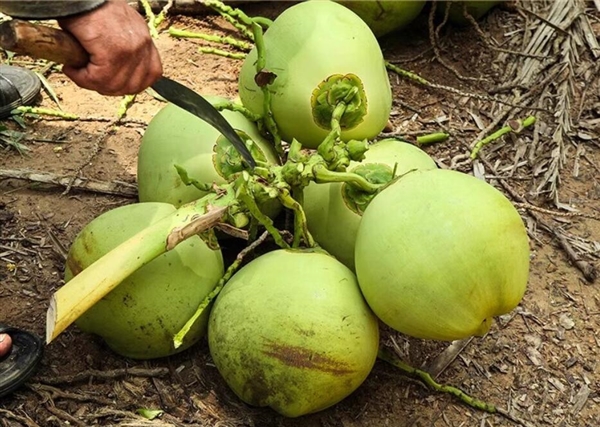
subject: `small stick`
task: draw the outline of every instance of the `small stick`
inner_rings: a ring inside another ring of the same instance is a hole
[[[4,169],[0,169],[0,179],[15,179],[31,181],[32,182],[66,187],[70,184],[73,189],[105,194],[117,195],[122,197],[133,198],[137,197],[137,187],[133,184],[116,181],[109,182],[83,178],[76,178],[71,184],[71,178],[62,176],[48,172],[19,169],[12,170]]]
[[[465,92],[455,88],[431,82],[415,73],[403,69],[391,63],[386,61],[386,68],[391,71],[396,73],[401,76],[430,88],[443,90],[457,95],[489,102],[495,102],[512,107],[539,111],[548,112],[548,110],[540,107],[532,107],[524,105],[516,104],[494,97],[487,95]]]
[[[438,0],[434,0],[428,17],[429,36],[431,44],[433,48],[435,57],[439,63],[453,73],[458,79],[463,80],[479,82],[485,79],[471,77],[462,75],[455,67],[450,64],[443,58],[438,45],[439,35],[440,31],[447,23],[451,6],[449,3],[444,2],[445,6],[443,20],[436,28],[434,25],[434,19],[438,2]]]
[[[524,203],[517,202],[513,203],[515,207],[538,212],[554,216],[561,217],[571,218],[576,217],[580,217],[592,219],[600,221],[600,216],[592,213],[574,212],[560,212],[543,208],[533,205],[529,203]]]
[[[30,419],[26,417],[19,416],[8,410],[0,408],[0,415],[3,415],[3,418],[7,419],[11,419],[29,427],[40,427],[40,426]]]
[[[111,406],[114,405],[115,401],[110,399],[104,398],[103,397],[78,393],[74,393],[67,391],[62,390],[52,386],[39,383],[34,383],[32,384],[28,384],[28,387],[35,391],[42,391],[46,392],[50,394],[52,398],[61,398],[73,400],[79,402],[92,402],[107,406]]]
[[[91,163],[93,159],[97,156],[101,149],[101,145],[105,140],[109,134],[113,131],[114,126],[118,123],[120,119],[116,119],[111,122],[96,140],[94,144],[90,153],[84,162],[78,167],[70,181],[67,185],[65,189],[62,194],[63,196],[69,193],[77,178],[81,173],[85,167]]]
[[[84,381],[88,381],[91,379],[100,379],[107,380],[116,379],[129,376],[140,377],[159,377],[169,374],[169,368],[135,368],[118,369],[102,371],[103,370],[88,370],[71,375],[58,376],[54,377],[35,377],[34,380],[39,383],[48,385],[71,384]]]

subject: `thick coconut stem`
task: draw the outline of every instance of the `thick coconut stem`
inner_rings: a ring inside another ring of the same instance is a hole
[[[269,89],[269,82],[260,86],[263,93],[263,120],[266,128],[273,138],[276,151],[280,158],[283,158],[284,154],[282,145],[282,141],[275,121],[271,107],[271,93]],[[257,55],[256,70],[257,76],[266,72],[266,49],[263,36],[263,31],[260,25],[253,23],[252,27]]]
[[[470,396],[459,389],[455,387],[447,385],[442,385],[438,383],[432,378],[430,374],[425,371],[415,368],[403,362],[388,350],[381,348],[378,353],[378,357],[409,375],[418,377],[426,384],[430,387],[439,392],[451,394],[473,408],[490,413],[496,413],[497,409],[494,405]]]
[[[251,121],[256,122],[260,121],[260,116],[252,112],[246,108],[242,105],[231,101],[225,101],[219,102],[214,104],[214,106],[218,111],[227,110],[238,112],[244,115],[247,119]]]
[[[341,128],[340,121],[347,107],[344,102],[339,102],[336,106],[333,111],[330,123],[331,130],[318,148],[318,152],[326,162],[333,162],[336,158],[334,149],[335,143],[341,138]]]
[[[355,186],[361,190],[368,193],[375,193],[382,188],[382,184],[373,184],[363,177],[357,174],[348,172],[336,172],[328,170],[324,165],[318,165],[313,168],[313,173],[315,177],[315,182],[319,183],[342,182]]]
[[[299,248],[302,237],[303,237],[306,245],[311,248],[315,247],[315,243],[308,229],[306,216],[301,204],[293,198],[287,189],[281,189],[279,193],[279,198],[283,205],[285,207],[294,211],[294,237],[292,247]]]
[[[239,188],[237,194],[238,199],[245,205],[252,217],[254,217],[271,235],[275,241],[276,244],[282,248],[288,248],[290,247],[284,239],[278,229],[274,225],[272,220],[266,215],[261,212],[253,196],[248,193],[248,181],[246,184],[242,184]]]

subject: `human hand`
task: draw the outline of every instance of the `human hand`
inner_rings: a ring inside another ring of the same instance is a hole
[[[145,20],[123,0],[110,0],[98,8],[80,15],[61,19],[58,22],[61,27],[73,35],[90,55],[89,63],[84,68],[76,68],[65,65],[62,70],[74,83],[83,88],[95,91],[103,95],[115,96],[139,93],[155,82],[162,74],[162,66],[159,54],[153,43]]]

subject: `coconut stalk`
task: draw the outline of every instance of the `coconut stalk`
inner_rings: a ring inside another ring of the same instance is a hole
[[[210,228],[223,220],[230,206],[236,202],[232,185],[228,185],[223,193],[208,195],[201,199],[182,206],[178,210],[143,230],[108,253],[81,272],[52,295],[47,313],[46,332],[46,344],[54,339],[83,314],[131,274],[160,255],[174,248],[186,239]]]

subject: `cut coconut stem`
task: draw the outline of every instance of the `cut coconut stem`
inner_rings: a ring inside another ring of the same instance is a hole
[[[156,20],[156,16],[152,10],[148,0],[140,0],[141,5],[148,20],[147,24],[150,34],[152,38],[158,38],[158,34]]]
[[[80,117],[77,115],[63,112],[46,108],[34,107],[25,106],[21,106],[12,111],[12,113],[16,112],[24,115],[28,114],[35,115],[42,115],[58,117],[68,120],[78,120]]]
[[[244,115],[247,119],[251,121],[256,122],[260,121],[261,117],[243,106],[243,105],[230,101],[219,102],[214,104],[214,106],[218,111],[227,110],[238,112]]]
[[[117,111],[117,117],[119,120],[123,118],[126,114],[129,108],[133,103],[135,100],[136,96],[135,94],[133,95],[126,95],[121,99],[118,110]]]
[[[441,132],[437,132],[439,133],[434,133],[425,135],[417,136],[416,141],[418,145],[427,145],[435,143],[443,142],[449,138],[449,134]]]
[[[195,38],[217,43],[228,45],[243,50],[251,50],[252,44],[248,42],[241,40],[235,38],[230,36],[221,36],[209,34],[194,32],[170,27],[168,30],[169,35],[178,38]]]
[[[85,269],[52,295],[47,315],[46,340],[48,344],[84,313],[131,274],[160,255],[173,248],[184,240],[221,222],[226,215],[228,207],[235,202],[234,192],[231,190],[219,195],[210,194],[199,200],[181,207],[170,215],[149,226],[105,255]]]
[[[229,59],[242,60],[246,58],[246,53],[240,53],[230,52],[223,50],[210,47],[199,47],[198,49],[199,53],[206,54],[210,54],[222,57],[224,57]]]
[[[530,116],[523,120],[511,120],[507,125],[480,141],[476,143],[471,153],[470,158],[475,159],[483,146],[493,141],[510,132],[519,133],[527,127],[532,125],[536,122],[536,118],[534,116]]]

